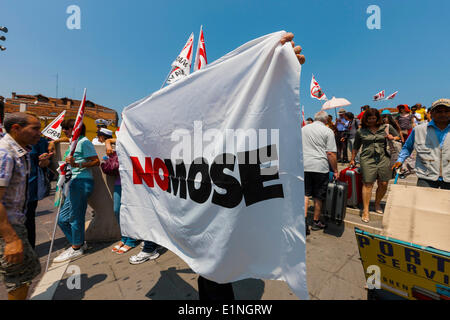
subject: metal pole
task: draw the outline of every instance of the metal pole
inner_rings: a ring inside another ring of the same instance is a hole
[[[170,72],[169,72],[164,81],[160,89],[161,90],[163,88],[167,81],[174,68],[171,68]]]
[[[58,207],[58,209],[55,221],[51,242],[46,265],[45,272],[49,271],[48,270],[50,259],[53,247],[54,240],[56,231],[57,223],[59,218],[61,207],[64,201],[64,186],[61,191],[61,198]]]

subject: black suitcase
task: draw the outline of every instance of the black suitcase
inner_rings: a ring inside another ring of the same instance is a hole
[[[330,220],[332,220],[339,224],[345,219],[347,199],[348,193],[348,184],[344,182],[339,181],[335,181],[328,184],[326,197],[325,204],[325,208],[324,217]]]

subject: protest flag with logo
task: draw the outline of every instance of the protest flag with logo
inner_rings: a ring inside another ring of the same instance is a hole
[[[204,38],[204,34],[201,25],[200,32],[197,47],[196,55],[194,65],[194,71],[199,70],[205,67],[207,64],[206,50]]]
[[[374,101],[378,101],[384,99],[385,97],[385,90],[384,90],[382,91],[381,91],[374,96],[373,99]]]
[[[310,90],[311,98],[314,98],[320,100],[327,100],[327,98],[318,83],[315,79],[314,75],[312,75],[312,78],[310,86]]]
[[[395,92],[387,97],[386,100],[394,99],[396,95],[398,92],[397,90],[396,92]]]
[[[178,56],[172,64],[172,70],[167,80],[167,84],[172,84],[180,79],[185,77],[190,74],[193,53],[193,49],[194,33],[191,34],[188,40]]]
[[[56,117],[47,127],[43,129],[41,133],[45,136],[53,140],[56,140],[60,138],[62,129],[61,124],[64,119],[64,118],[66,111],[65,109],[61,114]]]

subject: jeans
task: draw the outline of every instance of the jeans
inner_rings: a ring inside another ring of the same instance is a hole
[[[347,146],[346,132],[344,131],[338,131],[336,135],[337,155],[337,160],[340,161],[348,161]],[[344,138],[344,141],[341,141],[342,138]]]
[[[156,250],[159,246],[155,243],[151,241],[144,241],[144,246],[142,250],[143,252],[147,253],[151,253]]]
[[[120,227],[120,216],[121,196],[121,185],[115,185],[114,188],[114,193],[113,197],[114,201],[114,212]],[[125,245],[131,247],[136,247],[137,245],[137,240],[134,239],[129,237],[123,236],[121,238],[121,242]]]
[[[58,224],[61,229],[70,243],[70,244],[78,246],[84,244],[85,230],[85,217],[88,199],[93,190],[94,182],[92,179],[75,178],[70,183],[68,195],[63,204],[59,215]]]

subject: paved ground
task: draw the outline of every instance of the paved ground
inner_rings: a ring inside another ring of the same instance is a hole
[[[57,287],[53,299],[57,300],[128,299],[140,300],[151,299],[159,300],[166,299],[178,299],[185,300],[198,299],[197,284],[197,276],[183,261],[170,251],[164,249],[159,259],[139,265],[128,264],[128,257],[139,252],[139,247],[121,256],[112,253],[111,249],[115,243],[108,243],[89,243],[89,250],[83,257],[71,262],[67,270],[74,266],[79,266],[81,274],[81,289],[68,289],[67,279],[72,275],[66,272]],[[331,225],[326,231],[313,231],[307,238],[307,274],[308,286],[311,299],[366,299],[365,282],[362,265],[360,261],[353,228],[344,226],[338,227]],[[297,299],[285,282],[249,279],[233,283],[236,298],[253,300],[268,299]],[[56,211],[52,205],[53,197],[49,197],[40,202],[37,211],[37,251],[44,271],[52,233]],[[58,227],[53,258],[68,245]],[[6,292],[0,286],[0,299],[6,299]],[[31,289],[31,293],[43,275],[43,270]],[[91,210],[87,209],[90,217]]]

